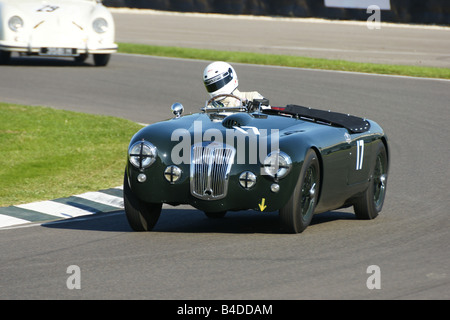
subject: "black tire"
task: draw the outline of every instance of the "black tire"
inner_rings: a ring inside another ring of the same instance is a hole
[[[9,63],[11,55],[11,52],[7,51],[0,50],[0,65],[4,65]]]
[[[226,215],[227,211],[223,211],[219,212],[204,212],[207,217],[213,219],[217,219],[222,218]]]
[[[294,190],[290,198],[285,206],[279,210],[282,229],[286,232],[291,233],[301,233],[308,227],[312,219],[319,195],[320,185],[320,166],[318,157],[315,151],[311,149],[307,153]]]
[[[358,219],[367,220],[373,219],[377,217],[383,206],[386,193],[386,186],[388,174],[388,162],[386,149],[383,142],[380,140],[375,153],[375,159],[370,178],[369,185],[365,192],[354,202],[354,210],[355,214]]]
[[[94,62],[96,66],[106,66],[108,63],[110,59],[111,54],[94,54],[93,56]]]
[[[86,54],[80,54],[80,55],[74,58],[75,63],[80,64],[84,63],[88,57],[90,55]]]
[[[162,203],[147,203],[137,198],[133,193],[130,187],[129,187],[127,174],[125,172],[123,190],[124,204],[126,216],[129,223],[132,229],[136,231],[151,231],[156,224],[159,218],[161,211],[162,207]]]

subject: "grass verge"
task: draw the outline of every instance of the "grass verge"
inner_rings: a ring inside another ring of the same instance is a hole
[[[90,191],[95,191],[121,185],[123,181],[123,174],[126,158],[126,152],[129,141],[133,134],[142,127],[134,122],[114,117],[91,115],[42,107],[31,107],[19,105],[0,103],[0,206],[6,206],[48,199],[54,199]]]
[[[352,62],[341,60],[334,60],[285,55],[267,54],[246,52],[226,51],[220,51],[216,50],[147,45],[141,44],[119,43],[119,52],[124,53],[171,57],[192,59],[211,60],[213,61],[218,60],[230,62],[280,66],[343,71],[359,72],[380,74],[422,77],[450,79],[450,68],[440,68],[413,66],[378,64]]]

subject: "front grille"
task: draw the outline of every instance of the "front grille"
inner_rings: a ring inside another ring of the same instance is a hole
[[[190,185],[192,195],[198,198],[206,200],[216,200],[226,197],[228,186],[229,174],[234,160],[235,150],[233,147],[217,143],[211,143],[207,145],[205,143],[195,145],[192,147],[190,171]]]

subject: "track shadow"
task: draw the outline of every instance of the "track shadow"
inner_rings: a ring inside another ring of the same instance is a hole
[[[41,226],[46,228],[57,229],[78,230],[112,232],[129,232],[133,231],[127,222],[125,214],[123,210],[119,210],[117,211],[107,212],[64,219],[51,221],[42,223]]]
[[[356,216],[353,212],[341,211],[328,211],[330,212],[326,212],[314,215],[312,220],[310,226],[317,225],[338,220],[356,220]]]
[[[228,212],[224,218],[210,219],[203,212],[193,209],[164,208],[153,232],[194,233],[271,233],[278,234],[283,232],[280,226],[278,212],[272,212],[263,213],[249,210],[248,211]],[[69,229],[111,232],[134,232],[130,227],[126,218],[124,210],[107,213],[102,213],[81,217],[68,219],[45,223],[41,226],[48,228]],[[318,214],[313,217],[310,227],[321,224],[337,220],[355,220],[354,213],[339,211],[331,211],[324,213]]]
[[[250,210],[246,211],[228,212],[224,218],[208,218],[203,212],[196,210],[185,210],[169,209],[162,213],[160,219],[154,229],[154,231],[163,232],[201,233],[280,233],[278,214],[270,212],[263,213]]]

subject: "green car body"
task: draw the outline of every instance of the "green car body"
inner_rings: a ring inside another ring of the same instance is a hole
[[[349,128],[344,115],[289,105],[287,108],[259,109],[255,112],[239,112],[228,114],[220,112],[203,112],[174,118],[147,126],[135,134],[130,141],[129,153],[124,182],[125,209],[131,226],[136,230],[151,230],[158,219],[162,202],[173,205],[188,204],[210,215],[239,210],[278,211],[287,218],[287,231],[296,233],[303,231],[309,223],[312,214],[336,209],[358,203],[360,207],[374,199],[376,208],[363,208],[360,217],[373,219],[380,210],[384,199],[388,167],[388,152],[387,139],[381,127],[373,121],[349,116],[365,128]],[[209,165],[195,158],[194,146],[198,146],[197,150],[202,150],[200,157],[215,144],[220,150],[224,148],[235,149],[227,163],[213,166],[221,156],[216,156]],[[151,157],[152,164],[144,168],[135,164],[147,156],[133,154],[132,147],[138,151],[144,141],[150,142],[156,152]],[[271,165],[276,165],[275,171],[284,167],[283,176],[267,174],[264,168]],[[276,151],[272,159],[278,159],[274,163],[264,164],[264,157],[272,151]],[[377,173],[380,181],[374,182],[374,173],[378,157],[381,162],[379,166],[382,172]],[[211,186],[220,181],[220,196],[213,195],[217,191]],[[300,179],[310,179],[309,189],[304,191],[306,182]],[[216,182],[211,171],[217,171],[220,176]],[[312,161],[311,169],[306,172],[305,157],[308,164]],[[254,177],[247,188],[245,177]],[[304,212],[296,212],[298,206],[305,206]],[[176,181],[172,181],[174,170],[172,166],[176,167]],[[376,155],[381,146],[383,159]],[[294,209],[286,209],[289,203],[294,203]],[[335,124],[332,119],[340,117],[344,125],[339,120]],[[195,170],[204,170],[204,174],[199,176]],[[199,178],[214,182],[194,181]],[[194,163],[200,163],[197,169]],[[134,157],[134,164],[129,160]]]

